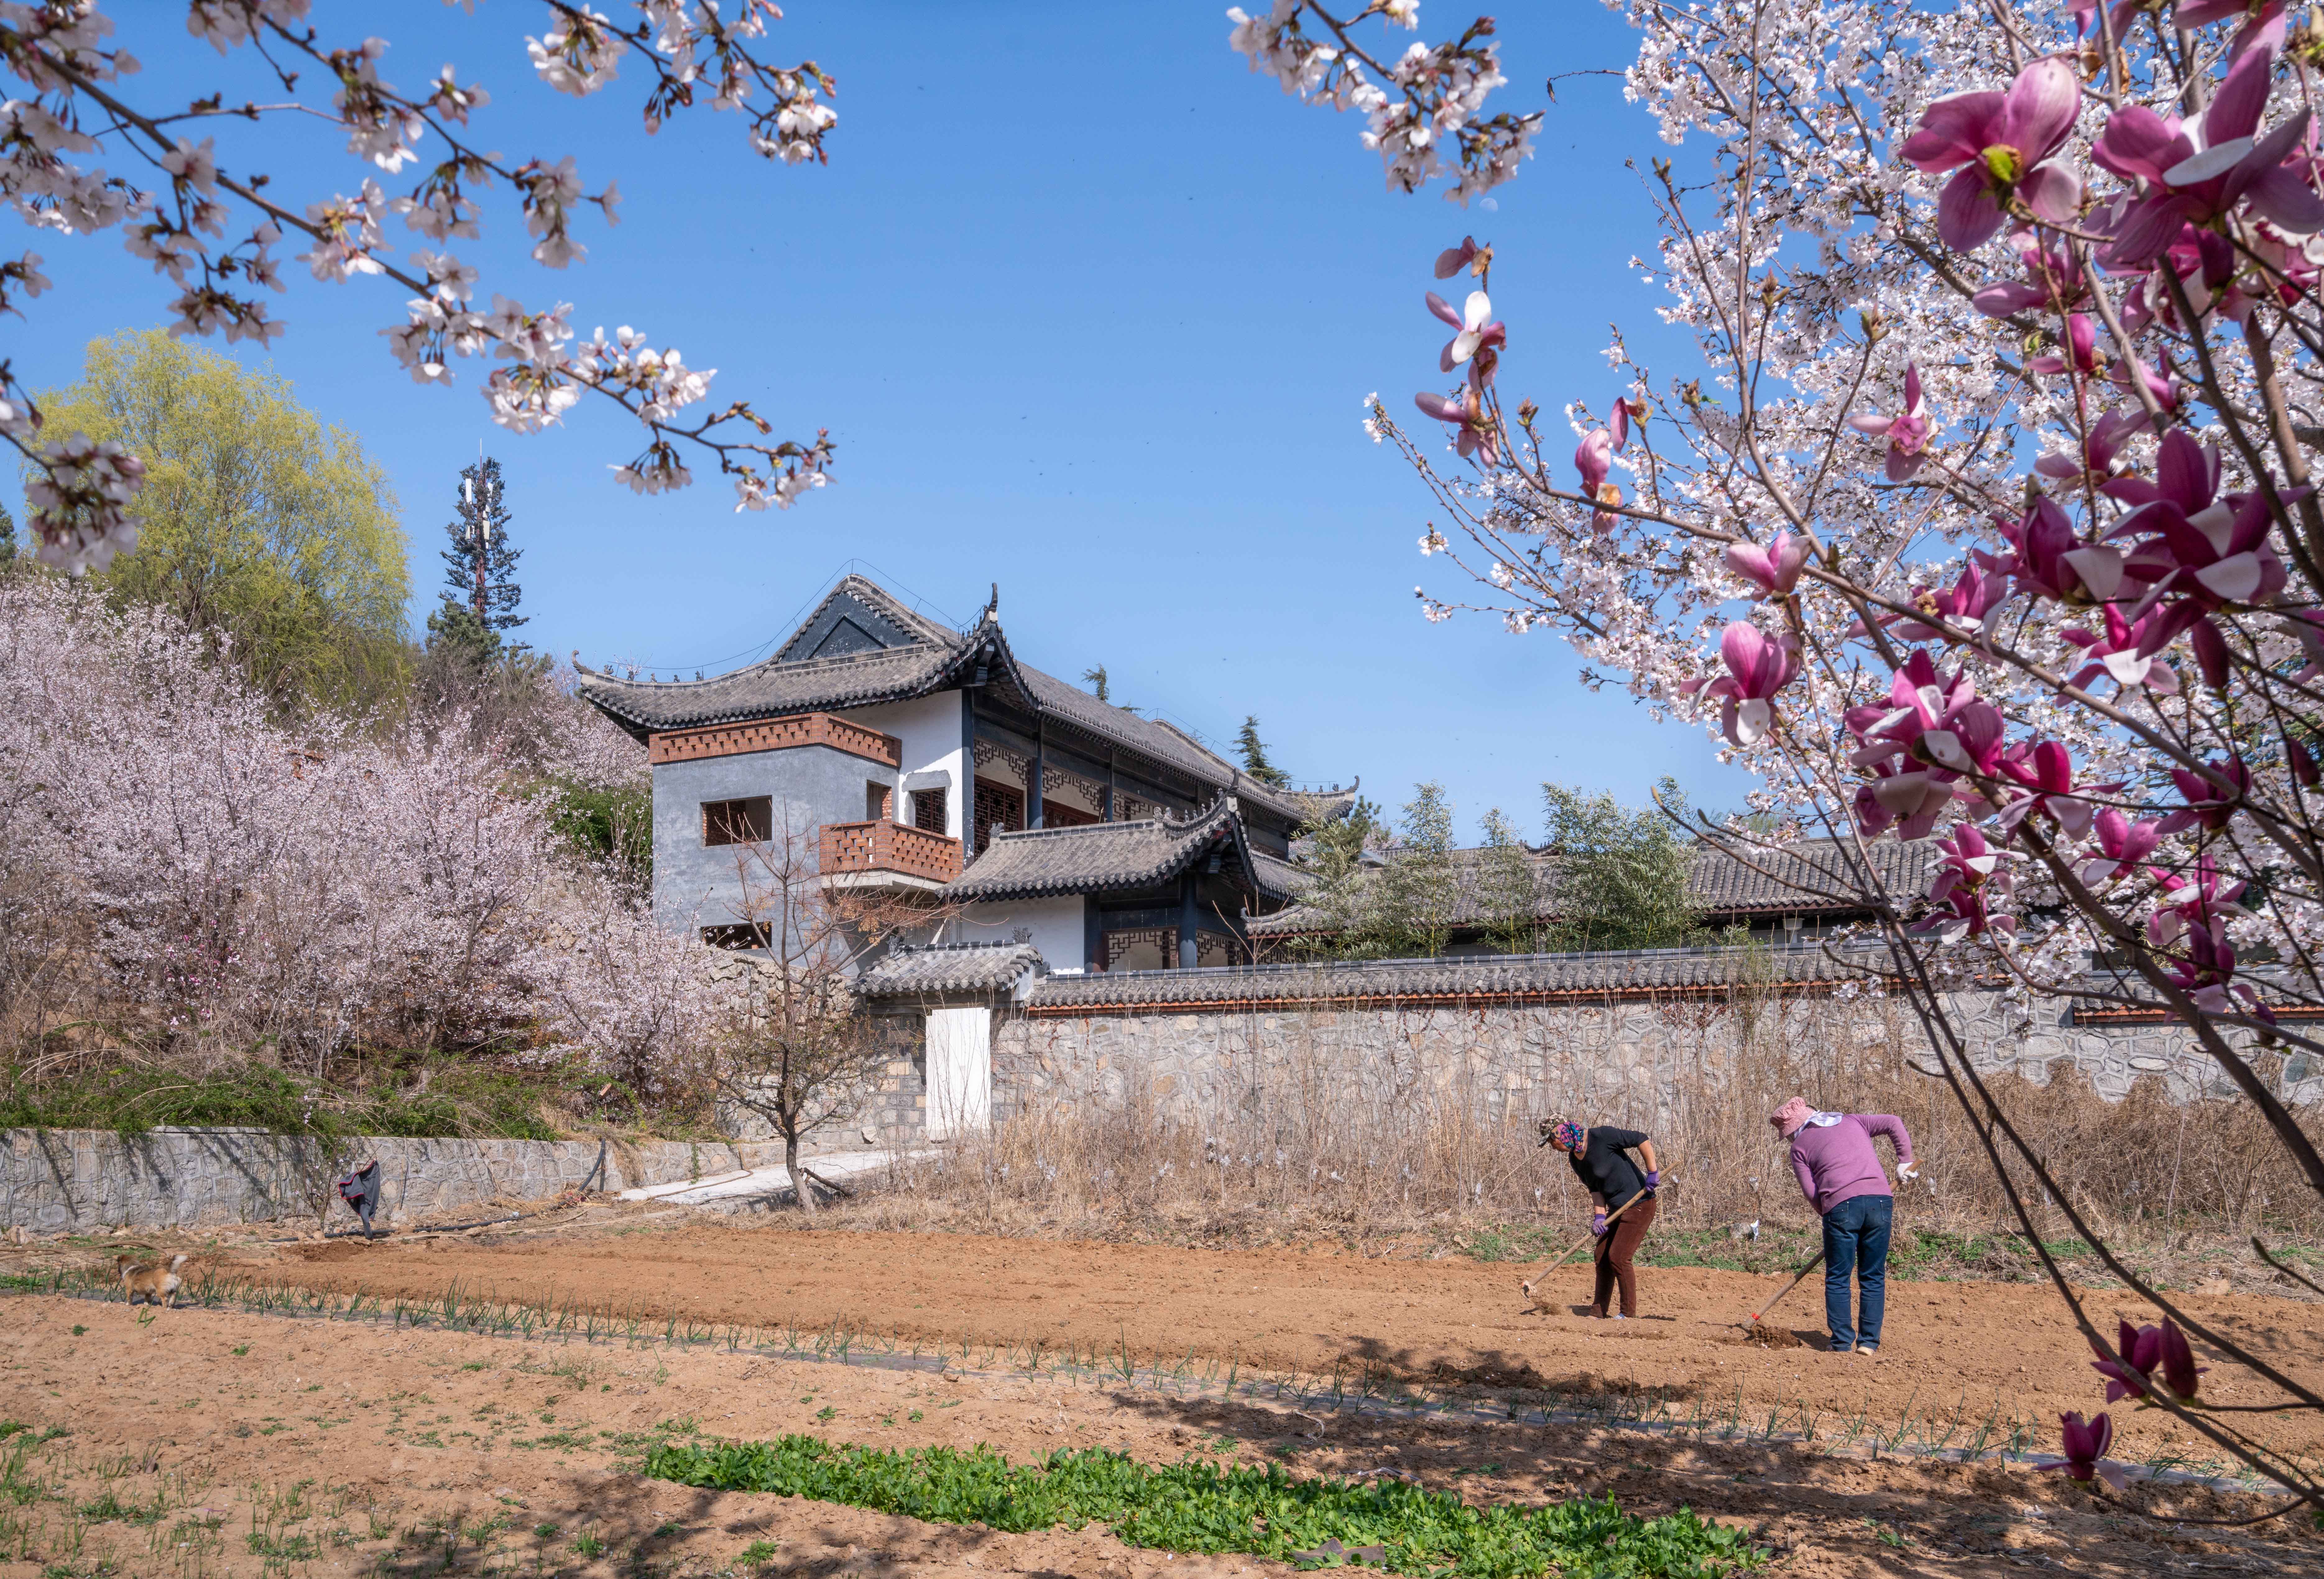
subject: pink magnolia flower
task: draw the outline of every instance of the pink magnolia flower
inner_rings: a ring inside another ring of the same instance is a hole
[[[1690,680],[1681,687],[1683,693],[1720,697],[1722,703],[1722,730],[1731,744],[1745,748],[1763,739],[1775,721],[1773,697],[1800,672],[1798,638],[1789,632],[1772,638],[1745,620],[1728,623],[1722,633],[1720,656],[1729,674],[1714,680]]]
[[[2002,746],[2003,721],[1997,710],[1977,696],[1974,680],[1961,669],[1941,680],[1928,649],[1916,647],[1893,678],[1889,707],[1867,706],[1849,709],[1843,722],[1865,743],[1849,759],[1859,767],[1898,756],[1958,774],[1992,774],[1997,768]]]
[[[2025,280],[2002,281],[1978,289],[1970,299],[1980,314],[1997,318],[2036,309],[2062,313],[2070,313],[2089,299],[2089,287],[2078,260],[2063,248],[2044,246],[2037,234],[2030,229],[2018,232],[2012,239],[2025,270]]]
[[[2133,822],[2124,811],[2110,806],[2097,812],[2092,824],[2098,838],[2098,854],[2087,858],[2079,870],[2080,880],[2092,887],[2130,874],[2158,846],[2162,835],[2157,822],[2151,821]]]
[[[1438,255],[1434,266],[1434,278],[1441,280],[1447,279],[1471,267],[1480,252],[1488,250],[1480,248],[1471,236],[1465,236],[1457,247],[1445,250]]]
[[[1923,767],[1907,768],[1892,760],[1873,763],[1873,778],[1858,787],[1852,809],[1859,832],[1869,839],[1895,826],[1899,839],[1909,841],[1926,837],[1956,794],[1950,785],[1959,777],[1948,770]]]
[[[1460,400],[1423,391],[1416,396],[1416,404],[1425,413],[1439,420],[1458,425],[1460,429],[1456,441],[1456,452],[1464,458],[1474,457],[1489,469],[1498,463],[1498,439],[1489,418],[1484,411],[1479,392],[1472,387],[1465,390]]]
[[[2140,266],[2162,257],[2188,222],[2208,225],[2246,202],[2255,214],[2298,235],[2324,229],[2324,201],[2289,162],[2307,132],[2309,114],[2303,109],[2262,138],[2255,136],[2269,89],[2274,49],[2247,49],[2231,64],[2198,125],[2134,105],[2115,112],[2092,150],[2094,162],[2127,180],[2142,182],[2144,195],[2126,209],[2104,261],[2111,266]]]
[[[2015,552],[1993,561],[1995,570],[2012,575],[2016,589],[2029,595],[2076,604],[2101,602],[2113,597],[2121,585],[2123,556],[2117,549],[2081,543],[2063,510],[2047,497],[2039,499],[2017,523],[2002,522],[1999,529]],[[2111,440],[2100,438],[2107,427],[2104,419],[2093,428],[2089,445],[2093,456],[2111,464]]]
[[[2164,254],[2170,273],[2177,278],[2199,319],[2216,310],[2220,317],[2241,324],[2257,300],[2237,282],[2239,264],[2233,244],[2218,232],[2186,224]],[[2179,307],[2161,268],[2152,271],[2124,298],[2125,328],[2135,335],[2156,324],[2176,332],[2181,328]]]
[[[2287,766],[2295,782],[2304,787],[2314,788],[2319,782],[2319,767],[2316,757],[2299,739],[2286,734],[2284,738],[2284,754]]]
[[[1612,454],[1622,447],[1628,433],[1621,401],[1616,408],[1622,428],[1621,439],[1607,429],[1595,429],[1584,436],[1574,454],[1574,463],[1582,482],[1582,492],[1602,504],[1619,505],[1624,501],[1621,488],[1609,481]],[[1593,515],[1593,527],[1600,532],[1610,528],[1618,519],[1601,509]]]
[[[2086,1483],[2099,1477],[2119,1492],[2126,1484],[2126,1473],[2123,1467],[2106,1461],[2104,1456],[2112,1440],[2111,1418],[2103,1411],[2088,1422],[2078,1410],[2061,1415],[2061,1446],[2065,1458],[2041,1465],[2043,1470],[2061,1471],[2073,1479]]]
[[[1433,291],[1426,294],[1426,303],[1430,311],[1457,331],[1440,353],[1440,371],[1449,372],[1464,363],[1471,363],[1471,383],[1489,384],[1499,348],[1507,343],[1506,325],[1491,319],[1491,304],[1485,291],[1471,291],[1462,312],[1456,314],[1448,302]]]
[[[1730,544],[1725,553],[1725,563],[1729,571],[1757,587],[1761,597],[1791,595],[1811,552],[1805,536],[1794,539],[1788,531],[1779,531],[1765,547],[1748,543]]]
[[[2103,359],[2097,351],[2094,327],[2087,316],[2078,313],[2067,316],[2066,335],[2059,349],[2061,353],[2049,353],[2029,358],[2025,364],[2028,372],[2039,374],[2053,375],[2071,370],[2086,376],[2095,374],[2103,365]]]
[[[2170,375],[2170,363],[2166,353],[2162,373],[2152,371],[2134,351],[2115,363],[2107,373],[2107,380],[2129,394],[2142,383],[2159,409],[2167,415],[2177,412],[2181,402],[2180,384]]]
[[[2009,893],[2013,882],[2004,865],[2014,854],[1992,847],[1976,826],[1965,822],[1958,826],[1953,838],[1938,842],[1945,855],[1928,889],[1930,900],[1943,907],[1907,928],[1912,932],[1935,935],[1947,943],[1992,932],[2015,932],[2016,918],[1991,913],[1991,903]]]
[[[2034,462],[2034,470],[2041,475],[2078,486],[2087,482],[2112,494],[2112,484],[2127,464],[2119,457],[2125,440],[2151,425],[2144,411],[2107,411],[2091,424],[2084,438],[2080,456],[2054,452],[2044,454]],[[2112,550],[2089,550],[2112,556],[2114,585],[2120,584],[2120,556]],[[2087,576],[2077,571],[2078,578],[2093,586]],[[2067,542],[2074,542],[2070,528],[2066,528]],[[2110,591],[2097,595],[2097,601],[2112,595]],[[2047,592],[2050,597],[2064,596],[2059,592]]]
[[[2102,675],[2112,678],[2122,690],[2141,686],[2156,694],[2176,694],[2180,686],[2175,670],[2154,656],[2178,632],[2166,629],[2168,616],[2161,610],[2151,611],[2134,623],[2126,620],[2116,605],[2109,603],[2103,608],[2105,633],[2101,636],[2080,628],[2069,628],[2061,633],[2064,640],[2080,648],[2089,660],[2068,683],[2080,690]]]
[[[2259,44],[2279,50],[2284,41],[2284,0],[2184,0],[2175,7],[2172,22],[2177,29],[2191,30],[2232,18],[2246,19],[2233,42],[2233,52],[2237,55]]]
[[[2050,224],[2064,224],[2079,214],[2082,183],[2069,165],[2048,161],[2073,128],[2080,105],[2079,83],[2073,67],[2061,56],[2048,56],[2028,64],[2006,91],[1979,90],[1951,95],[1927,106],[1919,128],[1898,150],[1899,156],[1928,174],[1960,169],[1939,198],[1938,230],[1946,245],[1969,252],[1989,239],[2006,222],[2006,205],[2014,196]]]
[[[1904,386],[1904,410],[1895,417],[1870,412],[1849,418],[1849,426],[1869,436],[1887,437],[1886,475],[1893,482],[1909,479],[1921,466],[1928,443],[1933,433],[1933,424],[1928,419],[1916,363],[1908,364]]]
[[[2147,869],[2159,884],[2156,911],[2150,916],[2145,929],[2150,941],[2159,948],[2171,944],[2189,927],[2208,928],[2230,917],[2248,913],[2238,902],[2248,886],[2243,881],[2223,881],[2211,857],[2200,856],[2192,873],[2175,873],[2151,867]]]
[[[2248,983],[2236,980],[2236,954],[2227,937],[2224,921],[2189,929],[2184,934],[2184,952],[2167,956],[2173,984],[2184,991],[2195,1007],[2208,1014],[2221,1014],[2236,1013],[2236,999],[2253,1016],[2272,1024],[2276,1016]]]
[[[1927,617],[1927,623],[1894,613],[1877,615],[1877,622],[1912,642],[1960,640],[1967,629],[1989,634],[1990,625],[2008,594],[2009,583],[1997,574],[1988,574],[1989,555],[1972,557],[1951,589],[1941,592],[1916,585],[1907,601]],[[1850,625],[1848,634],[1857,637],[1867,633],[1860,619]]]
[[[2080,839],[2089,832],[2095,810],[2091,803],[2075,791],[2070,754],[2061,743],[2045,740],[2028,748],[2022,741],[2004,753],[1998,764],[2002,776],[2017,785],[2013,802],[2002,813],[1997,826],[2007,831],[2029,815],[2046,816],[2070,836]],[[2086,794],[2109,794],[2122,789],[2121,782],[2080,786]]]
[[[2170,775],[2188,805],[2165,816],[2158,826],[2165,836],[2198,825],[2213,831],[2224,830],[2235,815],[2235,806],[2251,785],[2253,776],[2239,757],[2215,758],[2206,766],[2236,786],[2231,790],[2219,787],[2205,776],[2187,769],[2172,768]]]

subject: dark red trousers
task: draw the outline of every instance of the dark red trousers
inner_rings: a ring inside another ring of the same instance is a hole
[[[1655,1216],[1656,1201],[1650,1196],[1631,1205],[1596,1242],[1594,1314],[1602,1317],[1609,1314],[1609,1299],[1618,1282],[1621,1316],[1634,1317],[1637,1314],[1637,1287],[1633,1259]]]

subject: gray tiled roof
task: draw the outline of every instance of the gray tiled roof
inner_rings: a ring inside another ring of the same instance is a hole
[[[1250,851],[1253,869],[1263,889],[1277,898],[1295,899],[1313,886],[1314,878],[1311,872],[1254,847]]]
[[[1705,846],[1695,850],[1690,876],[1691,900],[1696,908],[1710,917],[1784,913],[1818,915],[1860,912],[1866,909],[1842,851],[1831,840],[1819,839],[1776,849],[1726,851]],[[1938,857],[1933,840],[1906,844],[1890,838],[1868,844],[1870,867],[1895,898],[1909,899],[1925,891],[1929,869]],[[1478,926],[1490,920],[1479,893],[1480,848],[1452,851],[1461,867],[1461,884],[1452,919],[1455,926]],[[1288,936],[1323,928],[1321,913],[1305,906],[1296,906],[1250,923],[1253,936]],[[1554,866],[1545,855],[1533,857],[1539,915],[1553,918],[1557,911]]]
[[[1042,966],[1042,958],[1032,943],[977,943],[897,948],[865,969],[857,979],[857,992],[866,997],[881,998],[949,992],[998,991],[1010,987],[1028,971]]]
[[[1223,802],[1184,820],[1169,817],[997,833],[970,868],[942,892],[948,900],[988,900],[1149,887],[1169,880],[1214,848],[1240,862],[1249,854],[1238,819]]]
[[[767,660],[706,680],[637,681],[578,666],[578,694],[633,735],[801,712],[868,705],[933,693],[961,683],[957,673],[982,646],[984,629],[964,635],[927,620],[862,576],[848,575],[798,628],[807,631],[835,599],[852,598],[907,638],[906,645],[824,658],[784,659],[789,642]],[[1247,798],[1294,824],[1311,816],[1342,813],[1354,803],[1354,789],[1321,793],[1283,791],[1260,784],[1175,727],[1101,702],[1075,685],[1018,662],[996,624],[989,632],[1000,646],[1004,671],[1019,680],[1028,698],[1039,711],[1176,769],[1203,786]]]
[[[1800,950],[1701,949],[1589,954],[1455,957],[1414,960],[1365,961],[1044,977],[1024,1002],[1028,1014],[1075,1014],[1112,1009],[1323,1004],[1358,1005],[1484,1000],[1550,1002],[1607,996],[1639,997],[1718,989],[1753,980],[1783,985],[1834,985],[1883,975],[1888,960],[1885,950],[1865,950],[1836,959],[1819,947]]]
[[[1736,849],[1732,853],[1705,847],[1697,851],[1691,885],[1696,907],[1713,914],[1777,912],[1793,913],[1865,908],[1853,860],[1857,849],[1829,840],[1811,840],[1776,849]],[[1932,839],[1906,842],[1887,837],[1865,842],[1862,854],[1892,898],[1909,900],[1925,893],[1931,868],[1941,856]]]

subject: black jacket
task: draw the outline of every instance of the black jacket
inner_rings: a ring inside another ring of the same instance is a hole
[[[1604,1199],[1609,1212],[1622,1207],[1646,1188],[1643,1172],[1626,1153],[1628,1149],[1644,1144],[1649,1139],[1646,1133],[1594,1125],[1585,1132],[1585,1145],[1580,1152],[1568,1154],[1570,1166],[1585,1189]]]

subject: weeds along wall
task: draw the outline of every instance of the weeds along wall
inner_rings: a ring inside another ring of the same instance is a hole
[[[1330,990],[1351,967],[1315,970],[1305,999],[1277,984],[1268,1003],[1075,1004],[1108,978],[1050,978],[994,1026],[994,1133],[955,1152],[923,1188],[1017,1197],[1051,1211],[1118,1216],[1298,1213],[1337,1226],[1376,1232],[1456,1216],[1499,1220],[1578,1215],[1584,1199],[1560,1156],[1536,1149],[1537,1121],[1554,1115],[1649,1131],[1672,1174],[1664,1218],[1689,1226],[1809,1217],[1767,1114],[1795,1093],[1823,1107],[1904,1116],[1927,1164],[1910,1207],[1924,1224],[1971,1230],[2001,1225],[2006,1207],[1981,1147],[1933,1067],[1907,1005],[1877,994],[1774,983],[1710,992],[1628,992],[1544,1005],[1493,998],[1356,1003]],[[2011,1116],[2047,1143],[2052,1166],[2100,1224],[2114,1229],[2198,1218],[2251,1226],[2315,1209],[2279,1160],[2279,1147],[2195,1049],[2167,1026],[2024,1025],[1997,993],[1966,993],[1953,1005]],[[2324,1118],[2324,1072],[2258,1053],[2263,1067],[2309,1115]]]
[[[334,1180],[361,1162],[376,1158],[385,1170],[378,1226],[409,1226],[420,1220],[540,1199],[591,1180],[601,1154],[599,1142],[370,1137],[338,1145],[246,1128],[181,1128],[124,1136],[109,1131],[18,1129],[0,1132],[0,1226],[40,1233],[84,1232],[114,1227],[207,1227],[280,1220],[310,1230],[326,1207],[333,1230],[355,1227],[353,1214],[334,1199]],[[687,1180],[781,1162],[781,1148],[756,1144],[615,1140],[603,1148],[604,1170],[593,1188],[614,1190]]]

